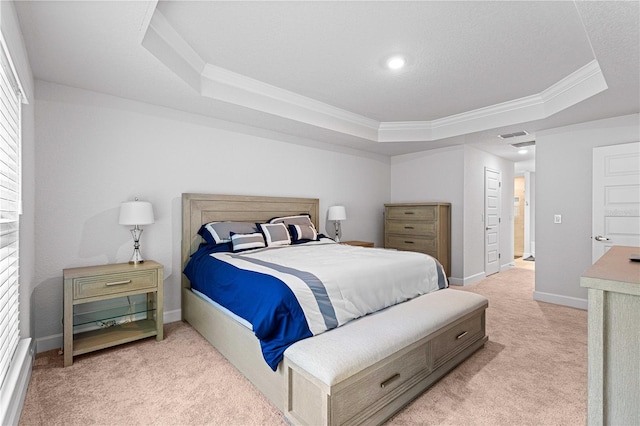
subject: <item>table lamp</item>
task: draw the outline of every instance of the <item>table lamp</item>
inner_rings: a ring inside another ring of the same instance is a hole
[[[339,237],[340,231],[340,221],[347,219],[346,214],[346,210],[344,206],[337,205],[329,207],[328,212],[328,220],[334,221],[335,231],[335,241],[339,243],[340,241]]]
[[[135,201],[122,202],[120,209],[119,224],[124,225],[133,225],[131,232],[134,242],[134,252],[129,264],[139,264],[144,262],[139,250],[140,246],[139,241],[143,230],[140,227],[140,225],[145,225],[154,223],[154,218],[152,205],[150,202],[140,201],[136,197]]]

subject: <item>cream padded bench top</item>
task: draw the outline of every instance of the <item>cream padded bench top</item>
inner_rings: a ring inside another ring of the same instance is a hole
[[[374,313],[350,322],[336,329],[295,343],[285,351],[285,357],[324,383],[331,386],[378,362],[386,357],[439,330],[444,326],[480,308],[488,305],[487,299],[477,294],[448,288],[424,295],[395,306],[393,310],[387,309]]]

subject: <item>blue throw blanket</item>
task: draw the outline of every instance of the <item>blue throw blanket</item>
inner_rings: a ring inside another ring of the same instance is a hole
[[[191,282],[192,288],[205,294],[213,300],[251,323],[256,336],[260,341],[264,359],[272,370],[276,370],[286,348],[298,340],[312,336],[303,312],[292,291],[278,279],[268,275],[240,269],[211,257],[211,253],[222,251],[219,246],[202,245],[189,261],[184,272]]]

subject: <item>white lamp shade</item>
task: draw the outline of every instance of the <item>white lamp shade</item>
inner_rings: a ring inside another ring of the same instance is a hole
[[[124,225],[145,225],[154,223],[154,217],[152,205],[150,202],[142,201],[128,201],[121,204],[119,220],[119,224]]]
[[[331,206],[328,210],[328,220],[338,221],[345,220],[347,219],[346,212],[346,210],[344,206]]]

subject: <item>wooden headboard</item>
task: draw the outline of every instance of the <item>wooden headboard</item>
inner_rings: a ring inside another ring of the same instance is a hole
[[[302,213],[308,213],[317,230],[319,223],[319,198],[299,198],[229,195],[182,193],[182,229],[181,264],[183,270],[190,256],[198,247],[202,239],[197,233],[202,224],[214,221],[228,221],[265,222],[274,217],[294,215]],[[191,287],[184,274],[182,278],[183,287]]]

